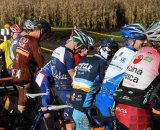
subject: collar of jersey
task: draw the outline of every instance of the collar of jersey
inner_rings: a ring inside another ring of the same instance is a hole
[[[136,49],[133,49],[135,48],[131,45],[129,43],[126,47],[134,51],[136,51]]]

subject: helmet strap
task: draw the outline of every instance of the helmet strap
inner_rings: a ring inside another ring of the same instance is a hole
[[[136,39],[133,40],[133,44],[132,47],[133,45],[133,49],[136,42]]]

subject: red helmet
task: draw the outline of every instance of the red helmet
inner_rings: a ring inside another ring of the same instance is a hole
[[[23,29],[16,24],[13,24],[10,28],[11,32],[16,33],[20,33],[22,30]]]

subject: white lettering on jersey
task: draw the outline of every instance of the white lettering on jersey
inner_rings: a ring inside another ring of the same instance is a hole
[[[105,73],[105,75],[103,83],[110,82],[114,84],[116,83],[114,83],[116,79],[114,78],[117,77],[119,75],[124,73],[128,66],[131,62],[131,61],[136,53],[137,52],[135,52],[132,50],[126,47],[124,47],[122,48],[117,51],[112,59],[111,63],[110,64]]]
[[[137,54],[133,60],[131,64],[127,69],[125,75],[125,79],[124,77],[123,83],[122,85],[129,88],[134,88],[142,90],[144,90],[151,85],[152,81],[159,75],[159,71],[160,55],[155,48],[144,47],[140,49]]]
[[[83,71],[85,71],[86,73],[86,71],[90,72],[90,71],[93,66],[88,63],[79,63],[76,69]]]

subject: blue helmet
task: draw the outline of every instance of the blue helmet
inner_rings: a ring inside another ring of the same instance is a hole
[[[121,27],[120,32],[121,35],[123,40],[126,41],[128,39],[141,39],[146,38],[146,36],[144,32],[145,31],[145,27],[141,26],[143,25],[137,24],[131,24],[129,25],[125,25]]]

